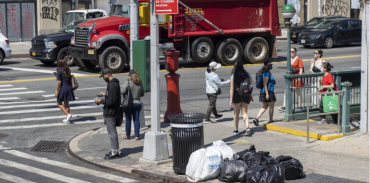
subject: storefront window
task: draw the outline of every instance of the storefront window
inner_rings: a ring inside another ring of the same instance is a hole
[[[21,28],[20,15],[20,3],[8,3],[7,6],[7,21],[8,37],[9,41],[21,41]]]
[[[35,21],[35,10],[34,3],[22,3],[22,41],[30,41],[35,35],[36,24]]]
[[[5,3],[1,3],[0,6],[0,29],[1,33],[5,36],[7,36],[6,21],[6,8]]]

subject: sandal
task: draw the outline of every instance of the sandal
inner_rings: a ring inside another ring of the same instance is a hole
[[[138,136],[135,137],[136,140],[140,140],[140,137]]]
[[[127,137],[126,135],[122,137],[125,139],[130,139],[130,137]]]

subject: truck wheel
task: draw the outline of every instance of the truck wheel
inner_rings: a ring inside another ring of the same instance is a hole
[[[109,68],[111,69],[113,73],[117,73],[121,72],[124,68],[126,61],[126,56],[124,52],[121,48],[114,46],[113,46],[105,49],[101,55],[99,57],[99,65],[101,68],[101,69],[105,68]]]
[[[66,60],[67,65],[69,66],[73,66],[74,64],[73,58],[70,53],[70,51],[68,47],[63,47],[65,48],[60,49],[57,55],[57,61],[60,60],[64,60],[62,59]]]
[[[46,61],[40,60],[42,64],[43,63],[45,65],[49,66],[53,65],[55,61],[54,62],[52,61]]]
[[[211,39],[207,37],[199,37],[201,38],[197,38],[192,44],[191,49],[191,53],[193,60],[194,61],[198,63],[205,63],[211,60],[214,54],[214,45]]]
[[[252,63],[263,63],[267,58],[269,53],[269,49],[267,41],[264,38],[260,37],[253,37],[255,38],[250,38],[245,41],[243,45],[244,45],[244,52],[243,57],[247,62]]]
[[[216,56],[218,61],[225,65],[233,65],[239,60],[242,58],[242,47],[238,40],[237,40],[233,38],[227,38],[229,39],[224,39],[222,40],[218,43],[217,54]]]
[[[88,60],[77,58],[73,58],[75,65],[77,65],[80,69],[85,70],[85,69],[90,70],[96,67],[96,65],[92,63]]]

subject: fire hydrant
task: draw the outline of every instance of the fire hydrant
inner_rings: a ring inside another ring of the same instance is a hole
[[[180,75],[175,73],[178,70],[179,66],[179,60],[178,60],[180,52],[175,50],[176,49],[170,49],[165,52],[165,67],[169,74],[165,75],[166,80],[167,84],[167,110],[165,113],[164,118],[164,122],[170,122],[170,120],[166,117],[169,115],[177,113],[182,113],[182,111],[180,105],[179,84],[179,79]]]

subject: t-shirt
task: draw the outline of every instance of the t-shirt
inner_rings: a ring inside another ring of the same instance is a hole
[[[323,76],[323,80],[322,85],[324,86],[329,85],[333,83],[334,83],[334,79],[331,73],[326,74],[328,75]],[[322,90],[324,92],[328,90],[329,89],[325,88]],[[337,90],[335,86],[333,89],[333,90]]]
[[[274,91],[274,87],[275,83],[273,75],[269,72],[264,72],[262,76],[262,80],[263,79],[266,77],[270,78],[267,83],[268,92],[269,91]],[[265,93],[265,90],[264,85],[263,87],[260,91],[260,93]]]

